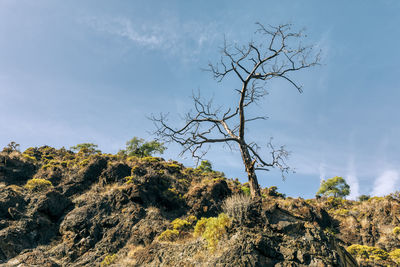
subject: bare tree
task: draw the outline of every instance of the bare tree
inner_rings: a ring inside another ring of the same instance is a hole
[[[319,61],[319,52],[315,53],[312,46],[303,46],[301,42],[303,36],[302,32],[292,32],[291,25],[267,26],[257,23],[258,28],[255,35],[260,41],[252,41],[245,45],[229,44],[225,41],[221,51],[221,60],[216,64],[209,64],[207,70],[211,72],[216,80],[220,82],[229,75],[233,75],[240,81],[241,89],[231,89],[238,94],[238,103],[232,107],[214,107],[211,100],[205,101],[198,95],[193,95],[194,109],[184,116],[185,124],[178,128],[168,124],[167,115],[163,114],[151,118],[157,126],[156,134],[161,139],[168,142],[175,142],[183,146],[181,154],[189,153],[199,160],[208,150],[209,144],[222,143],[233,149],[233,145],[239,148],[248,177],[252,198],[260,197],[261,193],[256,174],[257,169],[266,171],[274,167],[281,169],[283,176],[289,169],[285,162],[289,153],[282,147],[277,149],[273,146],[271,140],[267,145],[270,151],[271,158],[267,161],[260,153],[260,147],[254,142],[247,142],[245,137],[247,124],[258,120],[265,120],[266,116],[256,116],[250,117],[246,112],[249,106],[256,104],[266,96],[267,81],[277,78],[282,78],[291,84],[301,93],[301,86],[290,77],[291,73],[317,65]]]

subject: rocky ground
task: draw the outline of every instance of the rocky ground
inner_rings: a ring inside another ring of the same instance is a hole
[[[198,169],[187,168],[176,162],[153,157],[141,158],[107,154],[93,154],[86,151],[74,152],[45,146],[40,148],[31,148],[22,153],[16,151],[0,155],[5,160],[0,160],[0,266],[322,266],[357,266],[357,262],[345,248],[355,244],[383,249],[387,253],[394,251],[400,247],[394,228],[398,225],[399,201],[395,198],[376,198],[363,203],[334,199],[318,199],[309,200],[286,198],[271,188],[263,189],[263,200],[255,202],[246,197],[247,187],[237,181],[225,178],[223,173]],[[380,257],[349,249],[362,266],[396,266],[394,255]]]

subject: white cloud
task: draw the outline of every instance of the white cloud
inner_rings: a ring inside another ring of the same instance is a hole
[[[359,190],[359,183],[358,178],[356,173],[356,169],[354,165],[354,156],[351,156],[348,163],[348,169],[346,177],[344,177],[350,187],[350,194],[348,197],[349,199],[353,199],[354,200],[360,195]]]
[[[399,173],[395,170],[388,170],[384,172],[375,180],[373,190],[371,194],[374,196],[382,196],[386,195],[395,191],[397,183],[399,179]]]
[[[350,187],[350,195],[348,196],[348,200],[349,199],[355,200],[360,194],[359,193],[359,184],[357,176],[354,174],[347,174],[347,175],[345,178],[345,179]]]
[[[162,24],[151,21],[147,22],[136,22],[126,17],[110,18],[88,17],[82,21],[97,31],[124,38],[133,44],[147,49],[160,50],[168,54],[181,56],[183,60],[195,60],[205,46],[214,42],[218,36],[217,26],[213,24],[203,24],[196,22],[189,22],[181,23],[173,19],[165,21]]]

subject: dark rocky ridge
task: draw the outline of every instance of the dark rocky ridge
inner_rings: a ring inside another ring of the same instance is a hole
[[[326,229],[333,227],[335,221],[323,208],[310,205],[301,199],[293,200],[294,206],[286,207],[282,204],[284,200],[265,189],[266,196],[262,201],[251,204],[249,216],[244,222],[234,221],[220,241],[215,251],[205,248],[205,239],[193,237],[190,231],[184,236],[173,242],[160,242],[157,237],[170,226],[172,220],[192,215],[198,218],[216,216],[222,211],[221,206],[224,199],[241,191],[241,184],[223,177],[218,172],[202,173],[194,169],[186,168],[175,162],[166,162],[157,158],[129,158],[105,154],[91,155],[75,154],[69,151],[42,147],[30,153],[3,155],[7,161],[0,171],[4,174],[0,188],[0,266],[100,266],[107,256],[112,257],[111,266],[357,266],[355,261],[342,246],[343,242],[326,233]],[[49,179],[54,186],[41,190],[28,190],[22,186],[31,178]]]

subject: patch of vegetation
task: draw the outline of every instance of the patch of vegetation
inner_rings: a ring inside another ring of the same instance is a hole
[[[179,173],[181,170],[182,168],[183,167],[175,163],[165,163],[164,166],[170,173]]]
[[[285,194],[279,193],[277,190],[279,189],[275,186],[272,186],[270,187],[265,190],[267,194],[265,194],[270,196],[277,197],[285,198],[286,196]]]
[[[183,200],[183,196],[175,187],[172,187],[168,188],[165,192],[164,190],[164,195],[169,199],[171,199],[179,201]]]
[[[197,221],[197,217],[192,215],[186,218],[187,219],[182,219],[178,218],[171,222],[171,226],[172,225],[174,230],[178,230],[180,231],[184,230],[188,230],[192,227],[193,223]]]
[[[9,154],[15,151],[19,152],[20,151],[19,149],[20,145],[13,141],[11,142],[7,145],[7,146],[3,148],[2,152],[4,152],[8,154]]]
[[[396,250],[390,252],[389,255],[390,259],[397,264],[400,264],[400,249],[396,249]]]
[[[396,226],[398,227],[395,227],[393,230],[393,234],[397,236],[400,234],[400,227]]]
[[[148,142],[141,138],[135,137],[134,137],[126,143],[126,148],[125,150],[121,150],[120,149],[119,154],[125,155],[131,157],[131,156],[135,156],[140,158],[147,157],[151,156],[156,153],[163,154],[166,148],[163,143],[161,143],[155,140]]]
[[[235,194],[225,199],[222,205],[223,210],[228,216],[232,218],[240,224],[249,217],[248,216],[251,207],[252,201],[250,195],[251,194],[246,195],[240,194]]]
[[[128,184],[133,183],[134,179],[134,176],[128,176],[123,179],[125,179],[125,183]]]
[[[370,199],[370,196],[368,195],[360,195],[358,198],[358,200],[362,202],[362,201],[366,201]]]
[[[53,186],[51,182],[49,180],[43,179],[35,178],[27,181],[26,185],[24,187],[32,191],[40,191],[45,190]]]
[[[170,242],[176,241],[182,234],[184,232],[191,231],[189,230],[193,229],[193,225],[197,220],[196,216],[191,215],[186,218],[187,219],[182,219],[178,218],[171,222],[171,225],[173,229],[168,229],[159,235],[158,239],[159,241],[163,241]]]
[[[204,238],[207,242],[207,246],[211,251],[215,251],[219,241],[226,232],[226,228],[231,225],[231,220],[225,213],[221,213],[218,217],[202,218],[198,221],[194,229],[194,235],[198,237],[200,236]]]
[[[317,194],[321,194],[327,196],[334,196],[335,198],[339,197],[342,198],[350,194],[350,187],[342,177],[340,177],[336,176],[336,177],[321,181],[321,185]]]
[[[382,249],[376,247],[372,247],[364,245],[355,244],[346,248],[347,251],[352,255],[359,258],[366,260],[384,260],[388,259],[389,255],[389,253]]]
[[[213,171],[212,167],[212,163],[211,162],[207,160],[202,160],[200,164],[196,169],[202,172],[203,173],[211,172]]]
[[[107,255],[101,263],[100,265],[101,267],[108,266],[114,263],[117,257],[117,255],[115,254],[109,254],[111,255]]]
[[[77,146],[72,146],[70,149],[86,156],[97,154],[102,152],[96,148],[98,148],[98,145],[91,143],[82,143],[80,144],[75,145]]]
[[[179,231],[175,229],[171,230],[172,229],[167,229],[167,230],[160,234],[160,236],[158,238],[159,241],[163,241],[172,242],[177,240],[179,236]]]
[[[346,202],[344,199],[335,197],[329,197],[326,202],[327,205],[332,208],[338,208],[344,206],[344,205]]]
[[[382,201],[386,198],[382,197],[375,196],[368,199],[369,202],[376,201]]]
[[[242,193],[246,196],[250,196],[250,188],[247,186],[245,185],[241,187],[241,189]]]
[[[141,161],[145,163],[154,163],[162,161],[162,159],[158,157],[148,156],[141,158]]]
[[[346,209],[338,209],[334,211],[333,210],[333,215],[340,216],[347,216],[349,214],[350,210]]]

